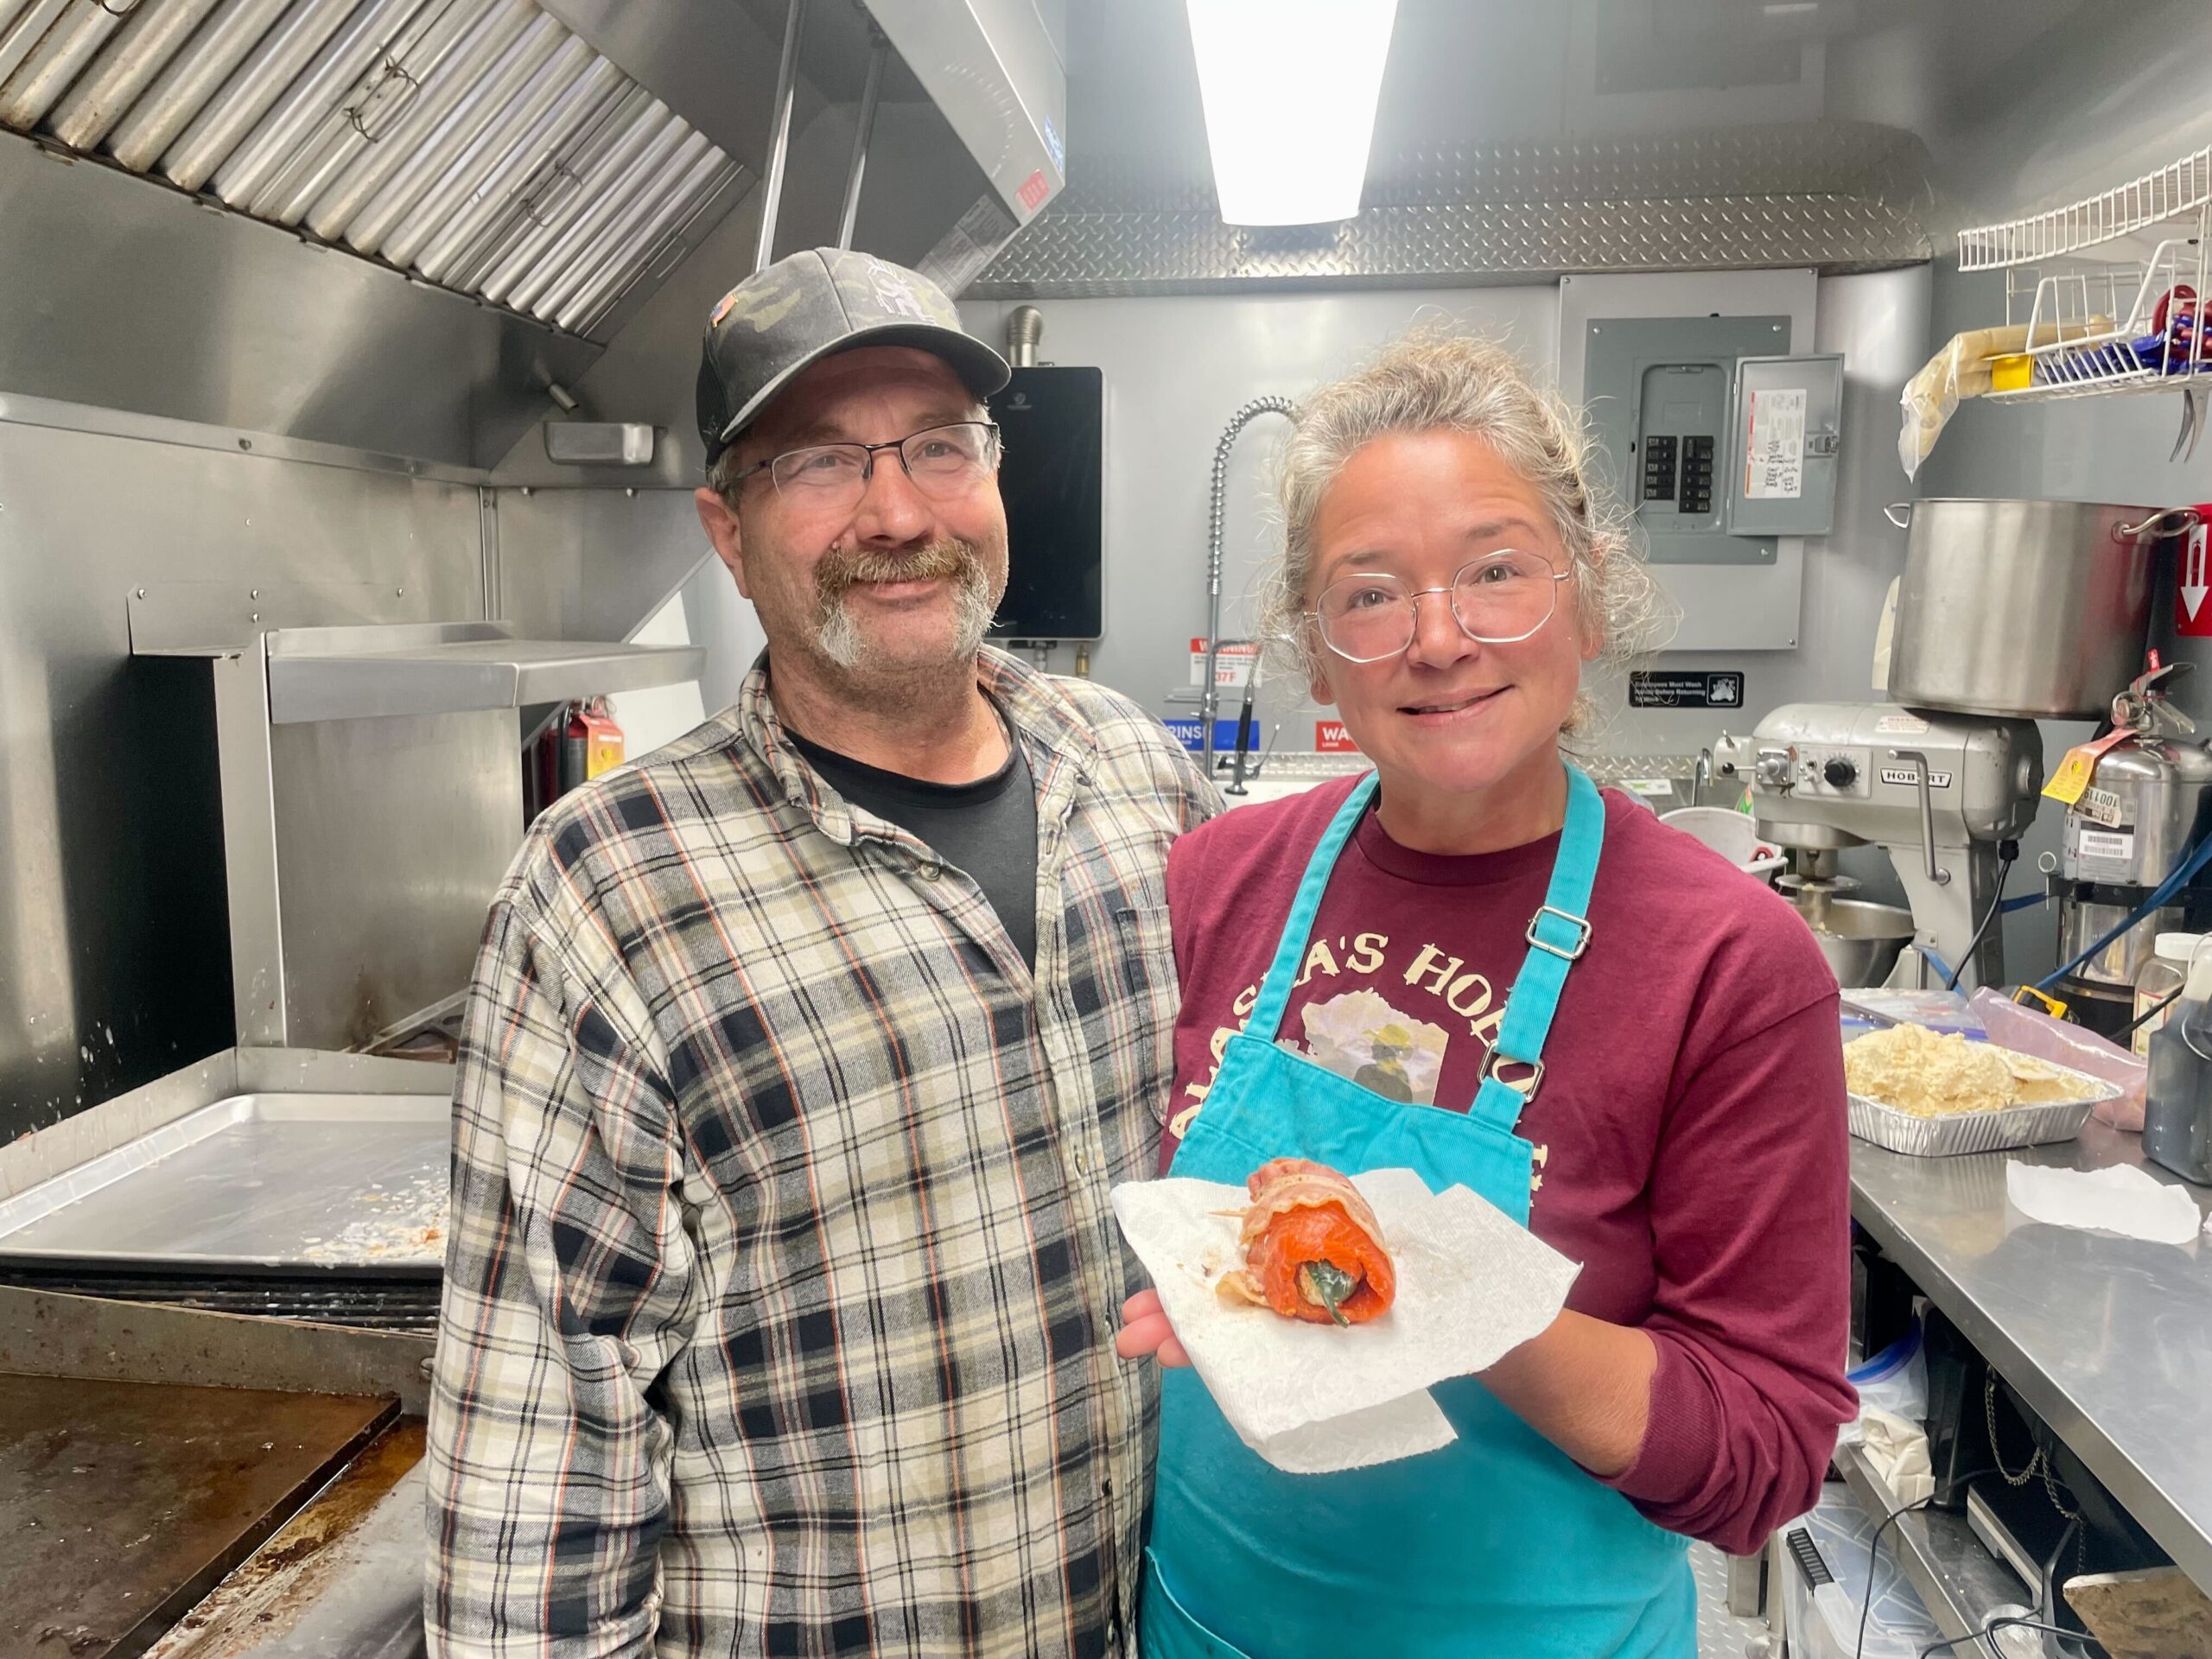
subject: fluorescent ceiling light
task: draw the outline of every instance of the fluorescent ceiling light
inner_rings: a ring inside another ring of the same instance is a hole
[[[1229,224],[1259,226],[1312,224],[1350,219],[1357,213],[1397,0],[1186,0],[1221,216]]]

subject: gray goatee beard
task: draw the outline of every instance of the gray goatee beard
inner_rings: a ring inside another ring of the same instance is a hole
[[[825,659],[849,674],[881,667],[880,652],[854,620],[843,601],[850,588],[861,582],[944,579],[953,583],[956,612],[953,638],[941,663],[969,661],[977,654],[993,618],[999,595],[976,544],[950,537],[915,551],[894,554],[865,550],[831,552],[818,563],[815,573],[818,600],[816,646]],[[909,669],[936,667],[936,664],[906,663],[899,666]]]

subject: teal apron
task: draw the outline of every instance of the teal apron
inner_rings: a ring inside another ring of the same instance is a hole
[[[1526,1425],[1472,1377],[1451,1380],[1431,1390],[1459,1439],[1428,1454],[1342,1473],[1300,1477],[1275,1471],[1238,1440],[1194,1373],[1179,1369],[1165,1376],[1155,1504],[1139,1626],[1144,1659],[1267,1659],[1373,1655],[1412,1659],[1480,1655],[1505,1659],[1695,1658],[1695,1601],[1685,1540],[1660,1529]],[[1604,833],[1604,804],[1586,775],[1570,766],[1567,817],[1546,901],[1529,925],[1529,949],[1471,1111],[1391,1102],[1275,1042],[1332,868],[1376,791],[1372,773],[1354,789],[1312,855],[1246,1028],[1229,1039],[1219,1071],[1173,1162],[1171,1174],[1241,1185],[1260,1163],[1286,1154],[1319,1160],[1348,1173],[1409,1166],[1434,1190],[1463,1183],[1525,1226],[1529,1212],[1534,1149],[1514,1133],[1521,1109],[1542,1079],[1541,1051],[1567,973],[1589,940],[1586,912]]]

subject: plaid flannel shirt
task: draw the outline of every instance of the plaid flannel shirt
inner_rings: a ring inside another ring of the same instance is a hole
[[[1218,806],[1211,787],[1158,722],[1118,695],[986,652],[979,677],[1023,747],[1039,795],[1038,934],[1034,978],[974,882],[908,833],[845,804],[783,739],[760,668],[733,709],[677,744],[579,791],[539,820],[493,905],[469,1005],[455,1102],[452,1225],[430,1418],[427,1627],[434,1656],[1100,1655],[1118,1648],[1132,1618],[1157,1409],[1154,1371],[1114,1357],[1118,1303],[1142,1281],[1110,1217],[1109,1186],[1154,1173],[1178,995],[1163,884],[1168,844]]]

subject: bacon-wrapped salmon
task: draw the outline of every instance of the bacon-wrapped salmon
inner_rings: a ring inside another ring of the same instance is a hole
[[[1251,1200],[1239,1230],[1247,1265],[1225,1274],[1217,1288],[1221,1297],[1268,1306],[1281,1315],[1309,1322],[1348,1325],[1370,1320],[1388,1311],[1395,1292],[1393,1266],[1373,1211],[1349,1179],[1327,1166],[1303,1159],[1276,1159],[1257,1169],[1247,1180]]]

